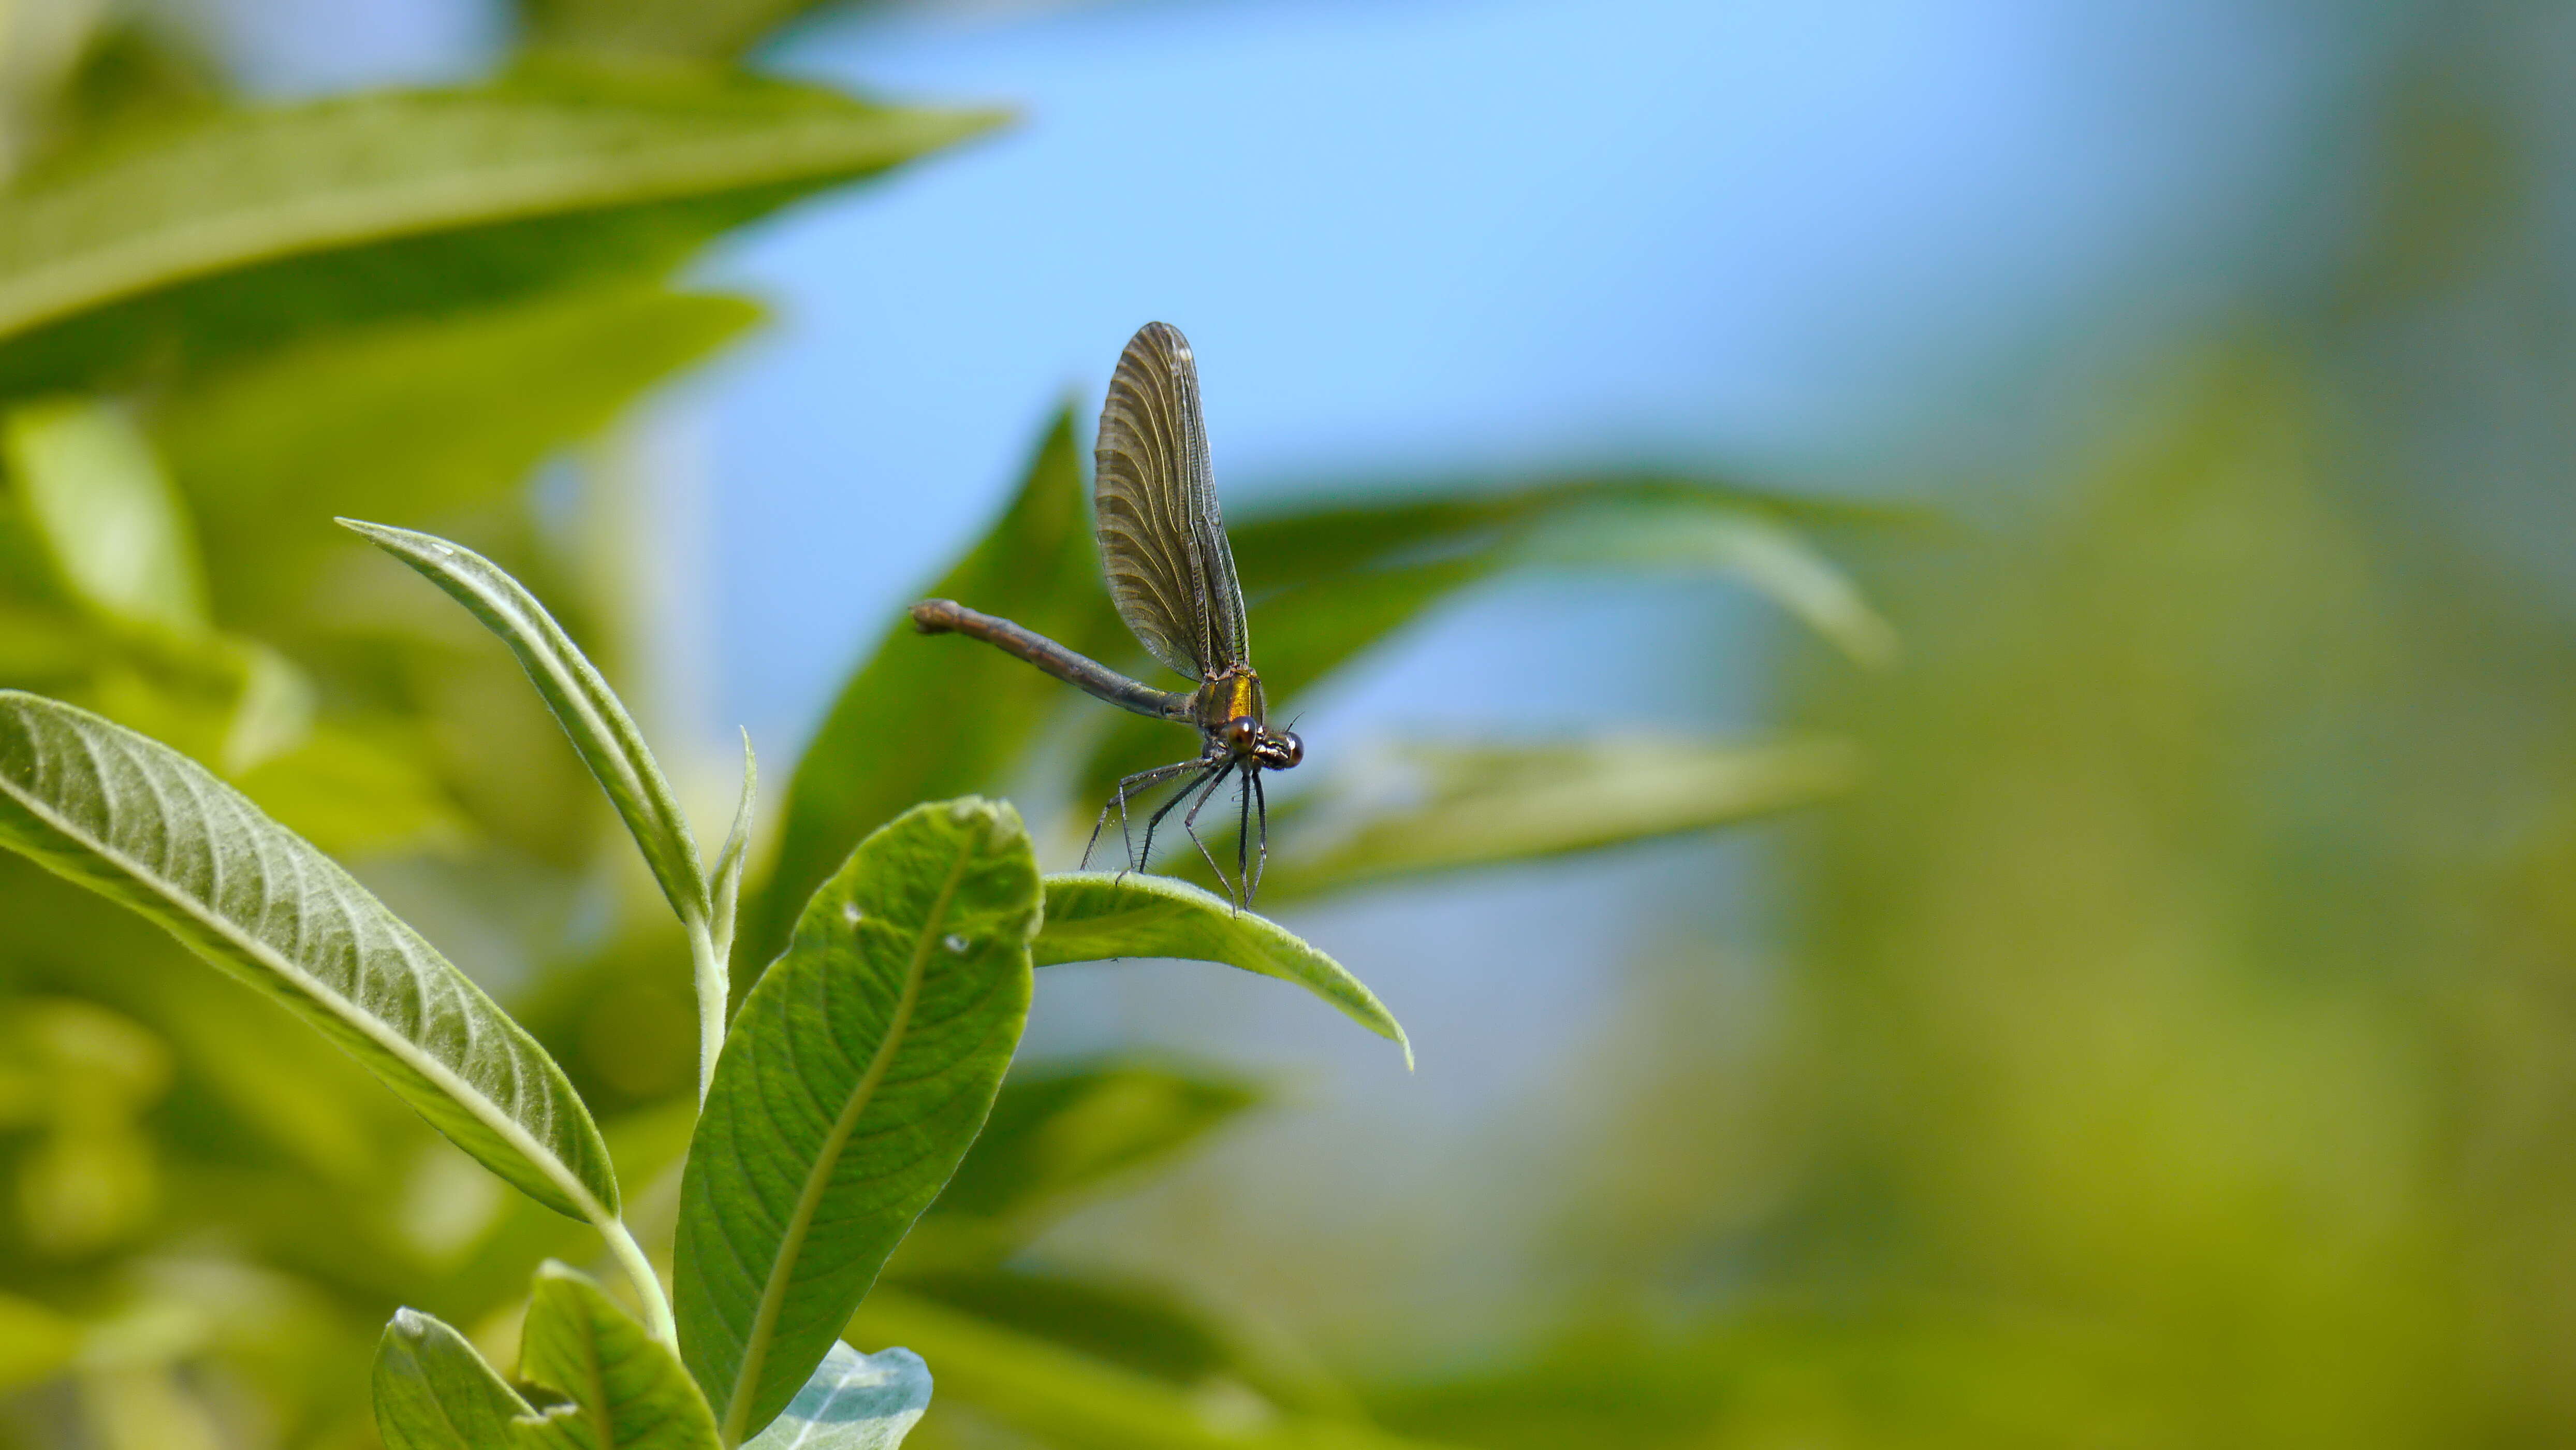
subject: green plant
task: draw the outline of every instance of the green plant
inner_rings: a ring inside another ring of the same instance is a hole
[[[697,1114],[680,1201],[671,1296],[622,1214],[620,1184],[590,1110],[543,1047],[423,939],[322,853],[181,753],[81,709],[17,691],[0,693],[0,841],[159,923],[208,961],[280,1003],[355,1057],[460,1148],[539,1203],[598,1230],[643,1316],[640,1325],[578,1270],[550,1261],[540,1268],[521,1338],[520,1380],[561,1400],[536,1410],[434,1316],[406,1308],[388,1328],[375,1373],[378,1422],[392,1445],[481,1447],[536,1433],[570,1444],[728,1446],[754,1441],[795,1403],[800,1417],[762,1444],[893,1445],[928,1398],[917,1359],[867,1362],[835,1344],[888,1257],[954,1173],[985,1121],[1024,1023],[1036,963],[1136,954],[1197,956],[1294,977],[1375,1032],[1404,1041],[1378,999],[1327,957],[1190,886],[1121,875],[1042,876],[1017,812],[976,796],[914,807],[868,836],[802,908],[791,943],[728,1020],[726,958],[754,797],[749,758],[732,830],[709,866],[641,734],[599,673],[531,594],[478,554],[423,533],[350,524],[447,590],[510,645],[617,810],[689,936],[705,1010]]]
[[[732,773],[676,752],[665,792],[608,757],[609,797],[652,824],[646,871],[602,796],[502,650],[328,519],[344,513],[424,522],[530,580],[561,622],[551,661],[586,654],[633,697],[646,660],[612,540],[631,508],[616,429],[640,400],[753,328],[761,308],[673,281],[710,240],[812,194],[936,154],[1000,116],[887,106],[738,70],[741,48],[802,6],[533,6],[528,49],[483,83],[245,108],[145,31],[106,32],[49,92],[9,98],[40,119],[0,220],[0,684],[68,702],[176,749],[420,923],[502,1003],[596,1123],[558,1146],[583,1194],[607,1184],[648,1258],[673,1235],[697,1102],[721,1013],[789,943],[799,911],[862,841],[924,799],[1074,796],[1161,742],[1053,730],[1047,681],[887,627],[790,773],[775,833],[701,861],[677,803],[721,807]],[[219,980],[137,916],[0,852],[0,1443],[363,1445],[375,1440],[365,1369],[396,1303],[420,1309],[400,1350],[442,1375],[469,1342],[507,1363],[535,1271],[550,1257],[607,1271],[596,1231],[496,1180],[270,997]],[[859,1343],[911,1342],[942,1366],[941,1404],[917,1439],[960,1408],[1052,1445],[1371,1443],[1351,1396],[1297,1355],[1161,1286],[1028,1263],[1021,1251],[1073,1205],[1135,1179],[1266,1100],[1268,1086],[1210,1066],[1121,1057],[1021,1065],[998,1090],[990,1124],[885,1269],[849,1332]],[[1667,565],[1744,577],[1865,658],[1883,649],[1883,628],[1796,531],[1855,519],[1692,477],[1400,480],[1234,521],[1270,679],[1284,706],[1479,582],[1516,570]],[[1725,825],[1835,788],[1847,769],[1831,742],[1607,741],[1426,750],[1357,770],[1347,752],[1283,818],[1266,902]],[[1132,648],[1099,590],[1072,419],[1050,425],[1011,504],[936,590],[989,604],[1111,661]],[[1250,916],[1205,921],[1187,891],[1133,876],[1115,899],[1057,880],[1033,965],[1216,931],[1218,955],[1274,976],[1317,978],[1312,950]],[[567,718],[600,721],[605,685],[539,669]],[[530,474],[568,461],[545,510],[531,501]],[[580,1293],[551,1280],[554,1323],[579,1318]],[[581,1204],[524,1153],[515,1177]],[[1207,1408],[1250,1404],[1266,1417],[1258,1434]],[[1028,830],[1043,855],[1065,832],[1045,811]]]

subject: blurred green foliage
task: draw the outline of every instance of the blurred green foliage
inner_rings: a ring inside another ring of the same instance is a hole
[[[689,952],[510,656],[330,523],[335,514],[390,519],[462,537],[534,587],[611,672],[648,656],[590,539],[638,505],[592,445],[659,385],[743,335],[759,309],[672,281],[708,241],[803,197],[925,157],[1000,121],[994,113],[898,108],[750,74],[734,62],[803,4],[530,5],[524,50],[479,84],[244,106],[171,34],[118,18],[11,70],[0,228],[0,682],[86,706],[180,749],[354,867],[505,997],[597,1104],[641,1236],[667,1255],[690,1116]],[[499,1363],[550,1366],[617,1325],[574,1269],[550,1270],[525,1357],[512,1355],[535,1266],[599,1252],[588,1230],[513,1196],[336,1050],[134,918],[8,857],[0,882],[0,1443],[93,1448],[373,1444],[366,1366],[398,1302],[462,1327]],[[1395,1444],[1315,1357],[1154,1284],[1026,1263],[1028,1243],[1070,1208],[1147,1172],[1264,1099],[1265,1087],[1214,1067],[1121,1060],[1030,1065],[1004,1087],[991,1129],[851,1329],[862,1343],[920,1339],[942,1386],[923,1444],[1018,1438],[1070,1446]],[[1248,519],[1237,544],[1265,613],[1273,699],[1293,697],[1461,588],[1510,568],[1676,564],[1744,578],[1860,657],[1884,655],[1886,628],[1797,530],[1860,521],[1701,479],[1461,480]],[[1604,741],[1497,770],[1505,752],[1463,745],[1426,799],[1352,780],[1281,837],[1296,892],[1715,826],[1812,797],[1843,779],[1831,746]],[[1073,801],[1155,742],[1114,730],[1069,762],[1033,750],[1058,692],[1033,671],[891,628],[793,772],[734,977],[747,987],[805,894],[866,833],[921,797],[1010,788]],[[1113,658],[1132,655],[1097,580],[1074,420],[1049,428],[1014,503],[943,588]],[[1587,785],[1679,762],[1686,786],[1644,808]],[[575,460],[572,523],[532,507],[531,474]],[[1270,942],[1277,974],[1342,991]],[[396,1356],[440,1358],[428,1320]],[[1046,824],[1062,840],[1089,824],[1077,803]],[[1473,806],[1481,844],[1463,849],[1453,814]]]
[[[1270,891],[1281,899],[1692,830],[1831,799],[1779,832],[1786,966],[1739,999],[1709,987],[1738,965],[1696,946],[1646,964],[1633,1023],[1594,1066],[1619,1097],[1563,1175],[1586,1186],[1555,1243],[1553,1329],[1518,1358],[1390,1382],[1207,1308],[1177,1289],[1030,1257],[1045,1227],[1257,1111],[1271,1089],[1220,1067],[1132,1060],[1022,1065],[984,1136],[851,1326],[853,1341],[919,1349],[939,1379],[923,1447],[2555,1445],[2576,1434],[2576,1019],[2566,981],[2576,953],[2576,608],[2548,569],[2504,569],[2452,489],[2499,465],[2449,405],[2484,388],[2566,398],[2567,255],[2550,230],[2554,22],[2537,6],[2444,7],[2368,111],[2384,136],[2385,211],[2317,294],[2131,382],[2080,455],[2042,478],[1980,494],[1939,534],[1688,477],[1402,480],[1236,521],[1267,677],[1284,703],[1461,590],[1509,569],[1681,564],[1749,581],[1837,652],[1791,662],[1793,739],[1468,744],[1331,771],[1279,818]],[[0,236],[0,681],[78,701],[180,746],[438,922],[475,923],[469,954],[597,1101],[646,1241],[667,1243],[689,1118],[686,950],[508,656],[328,525],[335,512],[437,527],[531,579],[611,670],[647,653],[569,534],[530,512],[527,481],[758,320],[751,303],[675,289],[674,271],[724,229],[963,138],[992,117],[893,110],[745,76],[733,62],[805,5],[530,3],[527,54],[485,86],[248,112],[148,31],[103,33],[11,104],[19,170]],[[121,912],[0,859],[0,1435],[31,1446],[366,1445],[365,1363],[393,1303],[440,1314],[505,1361],[533,1265],[595,1252],[583,1229],[510,1197],[344,1059]],[[925,795],[1024,791],[1040,833],[1078,844],[1104,782],[1175,749],[1149,722],[1102,722],[1069,760],[1035,750],[1061,692],[1033,670],[889,624],[794,768],[736,959],[739,990],[858,836]],[[932,587],[1119,664],[1135,658],[1095,579],[1075,417],[1045,427],[1018,492],[980,544]],[[2576,446],[2546,425],[2507,440],[2542,492],[2562,492]],[[1866,597],[1808,541],[1826,530],[1867,553]],[[587,469],[584,518],[632,506]],[[2527,504],[2505,532],[2549,538],[2549,509]]]

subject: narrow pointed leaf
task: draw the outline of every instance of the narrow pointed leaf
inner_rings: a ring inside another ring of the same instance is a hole
[[[524,1380],[572,1400],[575,1413],[550,1413],[551,1442],[577,1444],[587,1450],[719,1450],[715,1424],[705,1401],[670,1346],[653,1338],[589,1277],[550,1260],[538,1269],[522,1334],[520,1373]]]
[[[191,366],[239,349],[365,318],[432,313],[611,272],[663,272],[716,232],[832,183],[876,172],[994,125],[995,113],[948,113],[878,107],[823,89],[693,68],[575,70],[530,67],[485,86],[437,92],[371,92],[276,108],[215,110],[153,133],[107,140],[19,179],[0,215],[0,383],[13,388],[86,383],[145,356]]]
[[[732,825],[711,871],[711,912],[715,941],[714,959],[721,964],[729,959],[737,920],[740,883],[747,859],[758,783],[757,762],[747,730],[743,732],[744,754],[744,774]]]
[[[553,1059],[474,984],[332,861],[198,765],[155,741],[71,706],[14,691],[0,691],[0,843],[152,919],[213,964],[275,1000],[349,1052],[465,1151],[543,1204],[593,1222],[616,1212],[618,1190],[599,1131]]]
[[[1041,907],[1039,874],[1020,818],[1008,805],[970,798],[919,806],[869,837],[806,907],[787,953],[757,982],[734,1019],[684,1172],[675,1264],[675,1303],[683,1353],[731,1442],[761,1430],[805,1383],[903,1235],[949,1179],[983,1123],[1024,1024],[1031,987],[1029,944]]]
[[[1037,966],[1128,957],[1181,958],[1214,962],[1301,985],[1362,1026],[1402,1046],[1410,1069],[1413,1054],[1403,1029],[1371,990],[1334,960],[1266,918],[1245,911],[1199,887],[1173,878],[1136,872],[1057,873],[1046,877],[1045,920],[1033,948]]]
[[[447,591],[510,647],[624,822],[673,909],[684,922],[709,920],[708,884],[691,831],[670,786],[628,712],[598,670],[534,596],[502,569],[474,551],[424,533],[342,518],[342,525],[364,536]]]
[[[797,765],[787,791],[779,845],[766,887],[757,895],[743,930],[743,944],[756,961],[776,955],[804,902],[861,838],[918,801],[998,788],[1062,694],[1062,686],[1015,659],[958,638],[919,635],[898,611],[865,662],[849,679]],[[1060,411],[1046,430],[1016,496],[970,554],[923,593],[952,598],[1074,644],[1097,613],[1114,628],[1089,528],[1072,416]]]
[[[534,1414],[530,1407],[459,1333],[433,1316],[406,1307],[397,1311],[381,1335],[373,1369],[373,1393],[376,1421],[387,1450],[496,1450],[513,1444],[514,1422]]]
[[[776,1420],[747,1444],[746,1450],[894,1450],[926,1411],[932,1392],[931,1375],[921,1357],[904,1348],[892,1348],[867,1356],[836,1340],[818,1367]]]
[[[1848,788],[1857,770],[1849,749],[1828,741],[1749,746],[1706,742],[1616,738],[1571,745],[1414,751],[1408,769],[1390,773],[1353,772],[1347,784],[1326,788],[1323,800],[1299,810],[1274,837],[1264,897],[1287,900],[1410,875],[1534,859],[1722,826],[1815,802]]]

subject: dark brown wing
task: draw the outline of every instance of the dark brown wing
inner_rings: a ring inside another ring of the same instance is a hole
[[[1156,658],[1187,677],[1204,680],[1248,661],[1248,639],[1240,587],[1213,488],[1194,361],[1187,341],[1177,329],[1159,322],[1146,325],[1130,340],[1114,373],[1100,419],[1096,451],[1095,499],[1098,534],[1108,588],[1124,623]]]

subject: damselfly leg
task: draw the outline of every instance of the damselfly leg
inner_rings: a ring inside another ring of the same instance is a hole
[[[1081,858],[1081,869],[1088,870],[1088,860],[1111,813],[1115,811],[1120,821],[1127,864],[1125,870],[1142,869],[1143,863],[1136,854],[1132,837],[1129,833],[1128,800],[1131,793],[1139,795],[1166,781],[1206,766],[1206,758],[1201,757],[1131,774],[1118,782],[1111,803],[1105,804]],[[1150,851],[1150,826],[1147,845]]]

